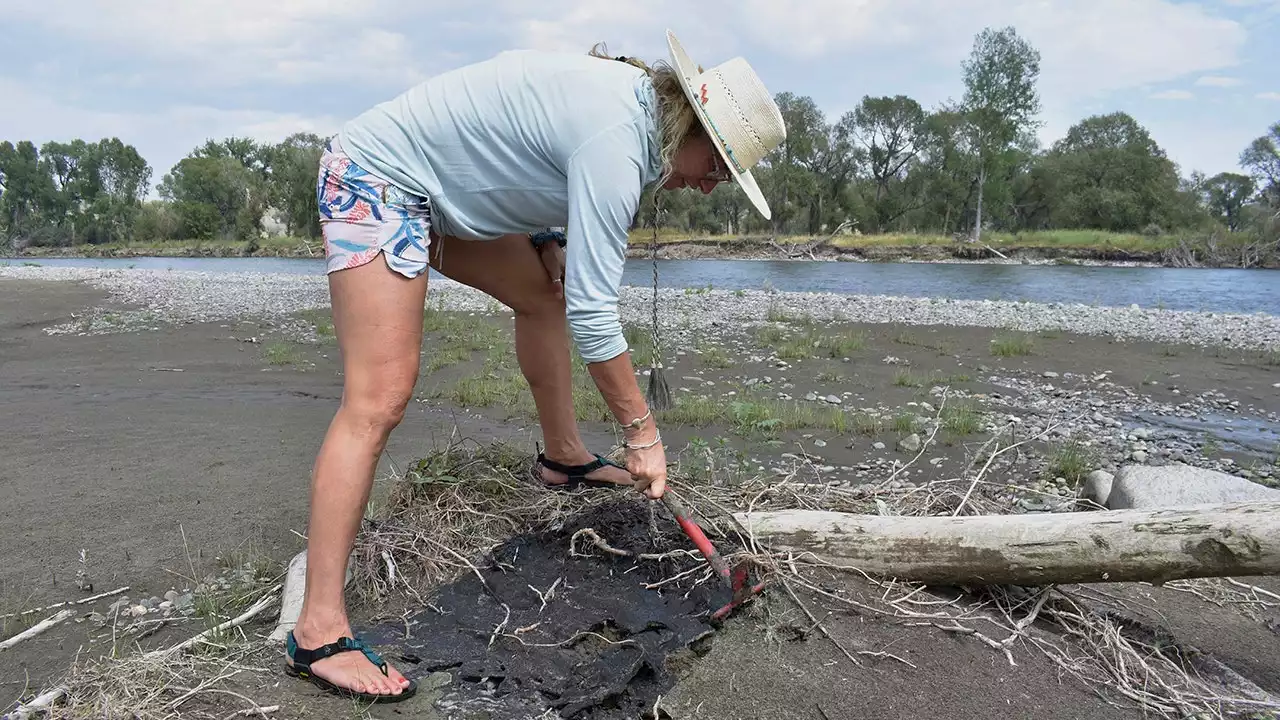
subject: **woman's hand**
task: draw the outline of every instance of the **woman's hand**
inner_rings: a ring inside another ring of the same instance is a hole
[[[565,252],[556,242],[545,242],[537,248],[542,263],[548,274],[550,280],[553,284],[558,298],[563,299],[564,295],[563,288],[563,282],[565,271]]]
[[[626,467],[635,480],[635,488],[651,499],[660,499],[665,492],[667,477],[667,464],[664,445],[659,441],[651,445],[658,438],[657,427],[651,420],[642,430],[626,432]]]

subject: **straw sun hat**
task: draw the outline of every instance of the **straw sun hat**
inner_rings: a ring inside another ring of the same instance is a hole
[[[736,182],[765,219],[771,219],[771,211],[750,169],[781,143],[787,135],[780,110],[758,76],[744,58],[736,57],[701,73],[674,34],[668,29],[667,38],[672,58],[688,99],[698,111],[698,116]]]

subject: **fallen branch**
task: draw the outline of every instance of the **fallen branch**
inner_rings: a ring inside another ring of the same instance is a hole
[[[8,614],[0,615],[0,620],[16,617],[44,612],[66,606],[73,605],[84,605],[98,600],[127,592],[131,587],[125,586],[112,591],[103,593],[79,600],[73,601],[67,601],[47,606]]]
[[[76,611],[69,609],[61,611],[26,630],[10,638],[0,642],[0,651],[7,650],[22,642],[37,636],[74,616]]]
[[[761,544],[779,552],[811,552],[820,557],[837,559],[870,574],[932,584],[1058,584],[1142,581],[1157,583],[1189,578],[1280,575],[1280,502],[1253,502],[1148,510],[1124,510],[1075,513],[966,516],[960,517],[870,515],[799,509],[735,514],[735,518]]]
[[[1,720],[27,720],[38,713],[45,712],[51,710],[54,704],[67,694],[67,690],[62,687],[58,687],[44,693],[25,704],[21,704],[11,712],[5,715]]]
[[[570,555],[574,557],[587,557],[585,553],[578,552],[577,548],[578,538],[583,537],[589,539],[592,545],[602,551],[614,556],[634,558],[640,560],[660,561],[673,557],[688,557],[696,559],[702,559],[701,553],[693,550],[679,550],[662,553],[647,553],[637,554],[613,547],[592,528],[581,528],[570,538]]]
[[[223,720],[231,720],[238,717],[248,717],[259,716],[264,717],[269,714],[274,713],[280,710],[279,704],[270,706],[250,708],[234,712],[226,716]]]
[[[279,599],[277,592],[283,587],[278,583],[261,599],[244,613],[237,617],[205,631],[189,639],[167,649],[162,649],[149,652],[143,656],[147,659],[155,659],[183,651],[203,641],[207,638],[229,629],[239,626],[252,619],[272,605]]]

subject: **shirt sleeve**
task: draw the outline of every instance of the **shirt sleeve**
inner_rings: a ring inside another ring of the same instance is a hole
[[[568,213],[565,286],[566,312],[571,334],[580,355],[588,363],[608,361],[629,349],[622,330],[618,309],[619,290],[625,265],[628,234],[643,191],[641,163],[642,151],[636,127],[624,124],[602,133],[586,143],[572,157],[568,166]]]

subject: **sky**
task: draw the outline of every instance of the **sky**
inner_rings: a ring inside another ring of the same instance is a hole
[[[360,0],[0,0],[4,42],[0,43],[0,141],[94,139],[114,136],[136,147],[153,167],[153,183],[206,138],[249,137],[273,143],[296,131],[335,133],[344,121],[439,73],[518,47],[583,52],[602,40],[611,52],[653,60],[666,58],[665,29],[673,30],[696,61],[708,67],[738,55],[747,58],[771,91],[811,96],[832,123],[866,96],[908,94],[928,109],[963,95],[961,66],[982,28],[1012,26],[1041,53],[1041,142],[1048,146],[1084,117],[1121,110],[1135,116],[1184,173],[1238,171],[1239,152],[1280,117],[1280,6],[1280,0],[709,0],[696,4],[659,0],[638,3],[613,0]]]

